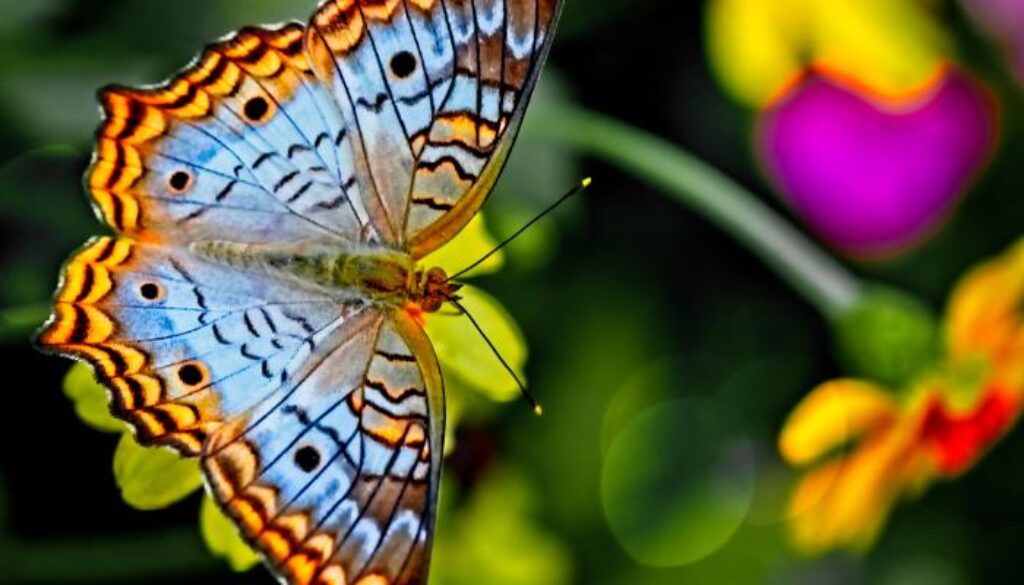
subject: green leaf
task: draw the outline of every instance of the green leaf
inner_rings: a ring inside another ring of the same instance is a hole
[[[232,520],[225,515],[211,498],[208,496],[203,499],[200,515],[200,526],[203,538],[211,552],[217,557],[226,560],[234,572],[245,572],[259,564],[261,558],[242,538],[238,529]]]
[[[426,329],[435,346],[443,371],[457,376],[468,385],[497,401],[506,402],[516,399],[519,395],[518,386],[480,334],[473,326],[468,317],[448,312],[443,312],[427,316]],[[460,291],[461,303],[475,319],[503,357],[522,379],[522,373],[527,357],[527,347],[522,334],[511,317],[498,301],[479,289],[467,286]]]
[[[118,444],[114,457],[113,466],[116,481],[121,490],[123,500],[134,508],[146,511],[166,508],[182,500],[201,487],[202,481],[197,460],[184,458],[169,450],[161,448],[150,448],[139,445],[131,435],[126,433]]]
[[[72,401],[76,413],[86,425],[96,430],[104,432],[120,433],[128,431],[128,427],[124,422],[117,419],[110,413],[108,392],[102,385],[97,382],[92,368],[84,363],[76,363],[68,372],[64,380],[63,386],[65,395]]]
[[[424,259],[421,264],[425,266],[438,266],[453,274],[471,265],[495,249],[498,243],[488,231],[482,214],[477,214],[461,233],[449,243]],[[465,274],[460,278],[467,278],[495,272],[501,269],[504,264],[504,253],[499,251],[473,270]]]

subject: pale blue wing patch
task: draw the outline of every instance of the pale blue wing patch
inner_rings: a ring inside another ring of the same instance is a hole
[[[191,67],[163,86],[142,90],[111,88],[102,94],[106,118],[89,184],[101,216],[118,231],[145,239],[192,241],[231,229],[236,240],[250,242],[339,239],[371,242],[378,238],[364,207],[350,141],[350,131],[337,105],[313,75],[304,48],[304,29],[297,24],[275,29],[246,29],[211,47]]]
[[[294,283],[280,283],[260,275],[206,262],[185,250],[101,237],[84,248],[67,266],[53,317],[37,340],[45,349],[89,360],[113,394],[113,412],[134,426],[141,442],[173,446],[186,454],[197,455],[206,436],[222,422],[243,413],[277,389],[309,356],[318,339],[342,325],[355,306]]]

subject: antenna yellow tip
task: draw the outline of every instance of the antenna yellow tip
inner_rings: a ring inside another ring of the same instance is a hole
[[[586,177],[588,178],[584,178],[581,184],[583,189],[589,188],[594,180],[590,177]]]
[[[543,416],[544,414],[544,409],[540,404],[536,404],[534,408],[534,414],[539,417]]]

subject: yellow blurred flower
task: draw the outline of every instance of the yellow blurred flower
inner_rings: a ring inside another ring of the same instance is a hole
[[[147,511],[166,508],[187,498],[202,487],[202,477],[196,459],[185,459],[166,449],[143,447],[135,441],[127,425],[110,414],[107,390],[96,381],[90,366],[80,363],[72,367],[64,381],[64,393],[72,400],[76,413],[90,427],[100,431],[121,434],[113,459],[114,475],[124,501],[135,509]],[[466,318],[447,310],[426,318],[427,331],[436,348],[448,391],[463,392],[469,387],[496,401],[506,402],[518,396],[518,386]],[[467,286],[460,291],[463,305],[471,312],[511,366],[521,377],[527,354],[524,338],[511,317],[496,299],[476,288]],[[259,556],[243,541],[234,525],[207,495],[203,501],[200,518],[202,536],[213,554],[226,560],[233,570],[240,572],[249,570],[259,563]],[[440,251],[423,261],[423,265],[440,266],[453,274],[495,249],[497,243],[487,230],[479,214],[458,237]],[[464,276],[471,277],[495,272],[504,265],[504,255],[499,253]],[[450,429],[463,411],[464,397],[456,394],[448,411]],[[450,447],[455,441],[448,440],[445,447]]]
[[[873,544],[894,504],[902,498],[920,493],[936,480],[954,478],[966,472],[1017,422],[1024,400],[1024,321],[1020,309],[1024,304],[1024,241],[1004,255],[971,271],[954,291],[946,316],[946,357],[901,395],[863,380],[837,380],[819,386],[793,410],[780,435],[779,448],[784,460],[795,466],[812,466],[794,489],[789,511],[790,530],[797,548],[811,554],[838,548],[864,549]]]
[[[721,82],[736,99],[755,108],[766,105],[806,72],[809,67],[824,69],[858,81],[880,96],[898,99],[924,91],[939,76],[949,55],[951,42],[929,13],[929,2],[922,0],[864,0],[850,1],[816,0],[711,0],[707,14],[708,50],[713,68]]]
[[[990,362],[996,384],[1012,388],[1024,387],[1024,323],[1024,240],[1004,256],[979,266],[953,292],[946,323],[946,336],[950,354],[960,360],[982,359]]]

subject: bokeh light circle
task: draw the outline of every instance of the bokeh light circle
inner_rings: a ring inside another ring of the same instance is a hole
[[[619,432],[605,455],[601,484],[603,505],[607,522],[620,544],[638,563],[653,567],[679,567],[694,563],[711,555],[728,543],[747,517],[755,494],[756,473],[752,443],[736,431],[735,420],[722,405],[707,399],[688,398],[664,402],[641,413]]]

